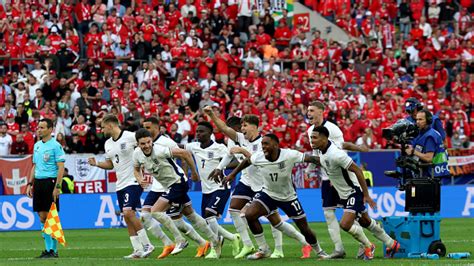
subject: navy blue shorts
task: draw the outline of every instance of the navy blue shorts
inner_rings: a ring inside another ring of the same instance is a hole
[[[143,208],[150,208],[156,203],[160,196],[161,196],[165,193],[163,192],[158,192],[150,191],[147,195],[145,199],[143,204]]]
[[[165,192],[158,192],[150,191],[145,199],[143,206],[143,208],[151,208]],[[172,204],[174,203],[170,204],[172,205],[171,207],[166,213],[171,217],[179,215],[184,205],[178,204]]]
[[[232,198],[244,199],[250,201],[252,200],[256,193],[251,188],[251,187],[246,185],[241,182],[239,182],[235,187],[234,192],[233,190]]]
[[[284,202],[286,201],[279,201],[272,198],[264,192],[259,192],[254,196],[254,201],[258,202],[264,206],[268,214],[269,215],[273,213],[278,211],[278,207],[291,219],[297,220],[306,217],[306,215],[299,200],[297,199],[290,201]]]
[[[350,195],[347,199],[347,200],[342,199],[341,201],[343,205],[344,211],[360,214],[367,212],[363,199],[363,194],[361,190],[356,188],[355,192]]]
[[[336,190],[332,185],[329,180],[323,180],[321,186],[322,203],[323,209],[334,209],[342,206],[340,198],[337,191]]]
[[[189,189],[188,185],[184,178],[181,178],[181,182],[180,183],[176,183],[170,186],[169,191],[160,196],[167,200],[173,206],[177,204],[184,205],[189,204],[191,201],[187,193]]]
[[[225,209],[226,205],[227,202],[230,196],[230,192],[229,188],[224,190],[217,190],[211,193],[207,194],[203,194],[201,206],[201,214],[204,218],[206,211],[207,211],[213,214],[218,217],[220,217],[223,213]]]
[[[119,205],[120,211],[123,212],[123,210],[136,210],[141,208],[141,200],[140,198],[143,191],[143,188],[139,185],[131,185],[123,189],[116,192]]]

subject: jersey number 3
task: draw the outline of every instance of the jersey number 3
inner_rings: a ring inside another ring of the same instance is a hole
[[[115,154],[115,162],[118,164],[120,160],[119,159],[119,155],[117,154]]]
[[[278,178],[278,173],[270,173],[270,175],[272,182],[277,182]]]

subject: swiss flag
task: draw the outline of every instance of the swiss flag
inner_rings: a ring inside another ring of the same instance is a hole
[[[2,177],[5,195],[18,195],[25,194],[28,182],[28,177],[30,173],[32,166],[32,160],[31,156],[20,158],[4,158],[0,159],[0,172]]]

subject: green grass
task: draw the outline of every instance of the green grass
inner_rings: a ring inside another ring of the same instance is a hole
[[[154,252],[152,258],[130,261],[126,261],[120,258],[130,253],[131,249],[126,229],[105,229],[101,230],[66,230],[65,234],[68,244],[68,248],[59,247],[60,259],[54,260],[42,260],[34,259],[43,249],[43,242],[40,236],[40,232],[10,232],[0,233],[0,265],[36,264],[83,265],[118,265],[139,264],[194,265],[207,265],[216,264],[229,266],[246,264],[259,265],[272,265],[279,264],[287,266],[296,265],[360,265],[364,264],[379,265],[431,265],[438,264],[465,265],[469,264],[474,265],[474,258],[462,260],[453,260],[445,258],[438,260],[419,260],[397,259],[391,260],[383,258],[382,247],[381,243],[368,234],[369,238],[377,245],[376,258],[369,262],[359,261],[354,258],[357,251],[358,245],[347,233],[341,232],[348,257],[344,260],[330,261],[314,261],[316,259],[300,260],[300,245],[292,239],[284,238],[285,259],[276,260],[269,259],[258,261],[234,260],[231,256],[231,248],[229,243],[225,243],[222,258],[218,261],[212,261],[194,258],[196,245],[192,243],[182,254],[158,261],[154,259],[161,251],[161,243],[155,239],[151,240],[157,246],[158,250]],[[441,224],[441,235],[448,252],[471,252],[474,256],[474,219],[444,219]],[[310,225],[316,233],[323,248],[328,252],[332,251],[333,246],[329,238],[325,224],[319,223],[314,223]],[[264,227],[268,243],[273,244],[270,229],[266,224]],[[228,226],[228,230],[233,230],[233,226]]]

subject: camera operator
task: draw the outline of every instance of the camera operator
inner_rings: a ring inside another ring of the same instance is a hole
[[[434,171],[434,177],[440,178],[450,176],[448,165],[448,156],[444,146],[442,137],[437,131],[432,128],[433,116],[430,111],[423,109],[416,112],[416,124],[419,130],[419,135],[414,138],[411,145],[407,145],[405,149],[406,154],[410,156],[414,156],[423,163],[432,163],[432,166],[423,168],[423,177],[430,177]]]
[[[413,97],[411,97],[406,100],[405,105],[405,111],[409,114],[405,119],[409,121],[414,124],[416,123],[417,117],[417,113],[421,110],[423,109],[423,104],[417,99]],[[430,124],[432,128],[440,134],[442,141],[443,143],[446,137],[446,133],[444,129],[441,121],[437,115],[432,115],[432,119]]]

